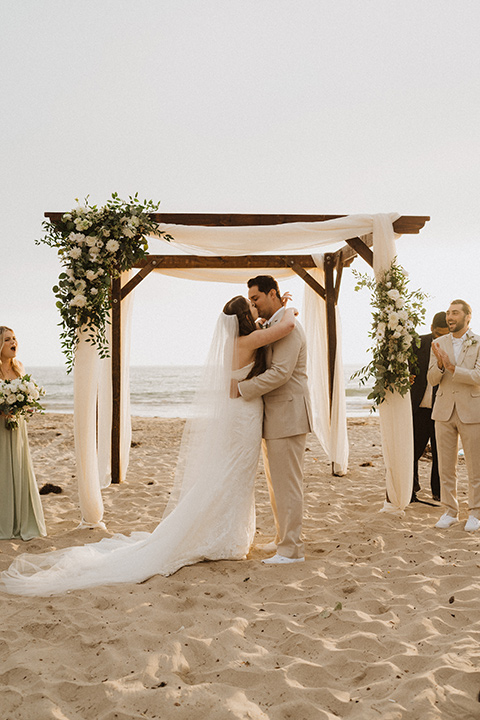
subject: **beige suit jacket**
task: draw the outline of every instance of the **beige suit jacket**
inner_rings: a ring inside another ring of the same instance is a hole
[[[267,370],[262,374],[239,383],[240,392],[247,401],[263,395],[264,407],[263,437],[267,440],[309,433],[312,428],[310,399],[307,382],[306,365],[307,354],[305,334],[302,327],[297,322],[293,331],[289,334],[266,348]]]
[[[455,407],[459,417],[462,422],[467,424],[480,423],[480,336],[468,330],[457,364],[455,360],[451,334],[442,337],[435,341],[448,355],[451,362],[456,366],[453,374],[446,370],[442,373],[437,364],[436,357],[430,367],[427,376],[429,381],[433,386],[439,385],[432,413],[432,418],[437,421],[448,421]]]

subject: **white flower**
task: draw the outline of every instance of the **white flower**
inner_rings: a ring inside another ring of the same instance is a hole
[[[98,294],[98,290],[95,288],[91,288],[90,290],[90,294],[92,295],[96,295]]]
[[[109,237],[110,235],[110,230],[106,229],[104,229],[103,228],[102,233],[104,237]]]
[[[403,344],[405,349],[407,349],[411,346],[412,342],[412,337],[410,334],[403,336]]]
[[[135,233],[128,225],[126,225],[122,227],[122,232],[124,236],[130,238],[134,237]]]
[[[97,273],[92,270],[87,270],[85,274],[87,280],[92,281],[96,279],[97,275]]]
[[[120,248],[119,244],[116,240],[112,239],[107,242],[106,247],[107,251],[111,253],[117,252],[116,251]]]
[[[86,243],[88,247],[94,247],[96,244],[98,238],[95,236],[91,235],[86,238]]]
[[[74,296],[74,297],[70,302],[70,306],[73,307],[83,307],[85,306],[87,302],[86,297],[82,294],[78,294]]]
[[[397,313],[396,312],[392,312],[389,317],[388,321],[388,325],[389,329],[394,330],[395,330],[398,325],[399,318]]]
[[[21,402],[25,400],[25,396],[22,393],[18,393],[20,394],[17,394],[16,398],[18,402]]]
[[[73,232],[69,234],[68,238],[71,243],[74,244],[81,246],[85,243],[86,236],[82,233],[75,233]]]
[[[400,331],[397,329],[396,329],[393,334],[393,338],[397,339],[401,337],[402,335],[401,331]]]
[[[81,256],[82,252],[80,248],[78,247],[74,247],[69,251],[68,255],[73,259],[77,259]]]
[[[392,300],[396,301],[400,298],[400,294],[398,290],[396,289],[392,289],[387,292],[388,298],[389,296]]]
[[[77,230],[81,231],[83,230],[87,230],[91,225],[90,221],[88,219],[80,218],[76,218],[74,222]]]
[[[16,401],[16,395],[12,393],[11,393],[7,396],[6,400],[8,404],[14,404]]]
[[[403,308],[405,303],[405,301],[404,299],[400,297],[395,302],[396,307],[399,309]]]
[[[72,215],[70,213],[66,213],[62,216],[62,220],[67,221],[72,219]]]
[[[75,276],[74,273],[71,268],[67,268],[65,271],[65,273],[70,280],[73,280]]]
[[[101,276],[105,274],[103,268],[99,267],[101,268],[98,268],[97,272],[97,276]]]
[[[104,245],[104,243],[99,237],[96,242],[96,247],[98,248],[102,248]]]
[[[391,288],[391,283],[389,280],[386,284],[386,287]]]
[[[130,218],[129,224],[135,228],[139,226],[140,222],[139,218],[137,216],[133,215]]]
[[[96,261],[98,258],[99,252],[98,248],[94,247],[91,247],[89,251],[89,257],[90,257],[92,261]]]
[[[400,310],[398,313],[398,316],[401,321],[407,321],[409,317],[409,316],[408,312],[404,310]]]

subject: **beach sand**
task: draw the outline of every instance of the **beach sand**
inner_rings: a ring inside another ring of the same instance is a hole
[[[287,566],[263,566],[259,560],[267,555],[255,546],[247,560],[204,563],[184,568],[169,578],[156,576],[143,583],[101,587],[50,598],[28,598],[0,595],[0,707],[2,720],[89,720],[174,719],[331,720],[339,718],[397,720],[471,719],[480,717],[480,534],[465,533],[462,522],[445,531],[433,529],[441,508],[412,504],[402,519],[379,513],[384,497],[384,469],[377,418],[349,419],[350,469],[346,478],[333,477],[317,441],[310,436],[306,455],[305,514],[306,563]],[[172,479],[183,421],[134,417],[131,462],[126,482],[103,491],[107,530],[75,530],[79,518],[73,450],[73,417],[66,414],[33,417],[28,431],[39,487],[48,482],[61,486],[64,492],[42,496],[49,537],[26,542],[0,541],[0,569],[5,569],[19,552],[34,553],[100,539],[111,533],[154,529],[162,513]],[[273,524],[263,475],[260,467],[257,485],[257,544],[273,539]],[[463,461],[460,466],[461,519],[466,517],[466,473]],[[429,461],[421,460],[421,498],[428,500]]]

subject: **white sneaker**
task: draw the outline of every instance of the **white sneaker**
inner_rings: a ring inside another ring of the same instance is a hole
[[[268,552],[276,552],[277,548],[277,544],[273,541],[270,542],[265,544],[262,544],[258,545],[258,549]]]
[[[304,557],[298,558],[288,558],[277,553],[273,557],[267,558],[262,560],[262,563],[267,564],[288,564],[302,562],[306,561]]]
[[[465,531],[472,532],[480,529],[480,520],[474,516],[470,515],[464,527]]]
[[[458,522],[458,518],[445,513],[441,517],[436,524],[435,527],[441,529],[446,529],[453,525],[454,523]]]

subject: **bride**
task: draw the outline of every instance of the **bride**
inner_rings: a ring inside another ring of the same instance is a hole
[[[37,555],[22,553],[0,577],[0,590],[13,594],[44,596],[60,594],[70,590],[108,584],[143,581],[156,574],[171,575],[181,567],[205,560],[242,559],[250,550],[255,530],[254,485],[262,437],[263,402],[261,398],[251,401],[230,398],[230,381],[254,377],[265,370],[264,347],[293,331],[295,310],[287,309],[281,321],[267,329],[258,329],[254,319],[256,311],[242,295],[228,301],[219,317],[195,402],[195,416],[185,424],[173,488],[161,522],[152,533],[135,532],[128,536],[118,534],[98,542]]]

